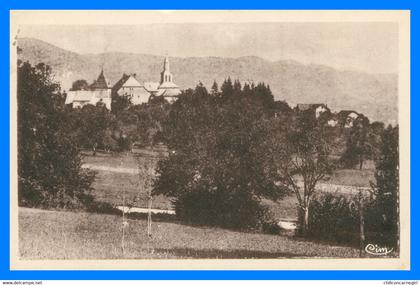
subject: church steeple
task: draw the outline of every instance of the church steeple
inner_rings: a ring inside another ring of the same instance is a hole
[[[163,70],[161,73],[161,77],[160,84],[157,91],[157,95],[159,96],[163,96],[163,99],[164,97],[166,101],[172,102],[176,100],[181,93],[180,89],[179,88],[173,81],[173,76],[170,70],[169,58],[170,57],[166,56],[165,57],[163,65]]]
[[[164,62],[164,71],[170,72],[169,60],[168,56],[166,56]]]
[[[173,82],[173,77],[170,71],[169,57],[167,55],[164,60],[164,63],[163,70],[161,73],[161,80],[160,84],[162,84],[166,82]]]

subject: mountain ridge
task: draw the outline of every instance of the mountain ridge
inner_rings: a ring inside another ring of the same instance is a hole
[[[210,57],[170,57],[170,63],[175,83],[184,88],[194,88],[200,81],[209,89],[215,79],[221,85],[222,81],[228,77],[242,81],[264,82],[270,85],[276,100],[284,100],[292,105],[299,103],[324,103],[334,110],[347,109],[352,109],[366,115],[373,121],[396,122],[398,115],[397,101],[398,97],[398,75],[386,73],[382,74],[374,74],[345,70],[338,70],[328,66],[313,64],[303,64],[293,60],[287,60],[269,61],[256,56],[243,56],[235,58]],[[63,89],[68,90],[72,82],[78,79],[84,79],[91,83],[97,77],[102,66],[109,81],[113,84],[125,73],[136,73],[141,82],[152,81],[158,81],[163,65],[163,57],[155,55],[119,52],[110,52],[98,54],[81,54],[66,50],[41,40],[30,38],[18,38],[19,59],[35,64],[42,62],[51,66],[56,78],[61,84]]]

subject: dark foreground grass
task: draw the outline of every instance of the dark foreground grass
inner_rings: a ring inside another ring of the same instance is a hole
[[[197,258],[312,258],[316,257],[349,258],[358,257],[358,250],[350,247],[334,246],[296,239],[291,237],[233,231],[219,228],[198,227],[172,222],[154,222],[152,226],[153,237],[147,237],[145,220],[129,220],[126,228],[125,247],[125,254],[122,253],[122,219],[118,216],[99,214],[49,211],[24,208],[19,208],[19,247],[21,259],[122,259]]]

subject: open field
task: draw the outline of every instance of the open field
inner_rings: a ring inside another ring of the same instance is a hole
[[[86,166],[97,172],[96,178],[93,186],[94,190],[93,194],[96,200],[109,203],[113,205],[123,205],[123,196],[125,199],[126,203],[132,203],[137,197],[137,201],[134,206],[139,207],[147,207],[148,196],[147,189],[141,190],[140,185],[140,177],[138,173],[138,165],[143,164],[152,160],[156,163],[158,159],[162,157],[161,153],[151,152],[147,155],[134,155],[130,153],[116,154],[100,154],[95,156],[87,155],[83,156],[83,161]],[[172,208],[170,200],[166,197],[162,196],[155,196],[153,200],[153,208],[168,210]]]
[[[146,191],[139,191],[139,178],[137,167],[146,161],[155,160],[162,157],[161,153],[151,151],[135,156],[131,153],[115,154],[98,154],[97,156],[85,155],[83,161],[87,167],[91,168],[97,172],[97,176],[93,186],[94,190],[93,194],[97,200],[110,203],[113,205],[122,205],[123,201],[123,192],[127,202],[132,202],[137,196],[139,199],[135,204],[136,207],[147,207],[147,196]],[[371,162],[366,162],[366,169],[361,170],[355,169],[342,169],[335,172],[328,181],[320,183],[319,187],[324,191],[328,191],[346,193],[356,193],[357,190],[355,186],[369,187],[369,182],[374,180],[374,170]],[[277,202],[265,200],[262,202],[269,206],[273,214],[276,219],[296,219],[297,212],[296,207],[297,202],[294,193]],[[156,196],[153,201],[153,208],[168,210],[173,209],[170,200],[164,196]]]
[[[239,232],[217,228],[195,227],[178,223],[160,222],[154,222],[152,226],[153,238],[147,237],[145,220],[129,220],[126,230],[125,249],[124,256],[121,249],[122,223],[121,217],[101,214],[50,211],[24,208],[19,208],[19,247],[21,258],[26,259],[119,259],[123,258],[132,259],[185,258],[308,258],[312,257],[353,258],[358,257],[358,250],[350,247],[336,246],[301,240],[284,236]]]

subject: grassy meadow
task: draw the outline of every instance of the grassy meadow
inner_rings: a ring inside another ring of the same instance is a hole
[[[163,155],[156,152],[148,152],[150,153],[139,155],[134,155],[130,153],[116,154],[112,154],[100,153],[95,156],[87,154],[83,155],[83,163],[97,172],[96,178],[93,184],[94,189],[93,194],[96,200],[109,203],[113,205],[122,205],[124,198],[127,204],[137,200],[134,206],[138,207],[147,207],[148,195],[147,193],[148,189],[142,189],[141,185],[141,177],[138,173],[138,164],[143,165],[146,163],[156,163]],[[161,196],[155,196],[153,199],[153,208],[168,210],[172,208],[171,202],[167,197]]]
[[[192,226],[174,222],[154,222],[152,226],[152,237],[148,238],[146,230],[147,220],[128,220],[128,225],[125,230],[125,249],[123,254],[121,245],[122,239],[122,220],[119,216],[78,212],[62,212],[23,208],[19,208],[19,247],[21,259],[123,259],[196,258],[307,258],[315,257],[348,258],[358,258],[358,250],[354,248],[313,242],[298,239],[285,236],[238,232],[224,229]]]

